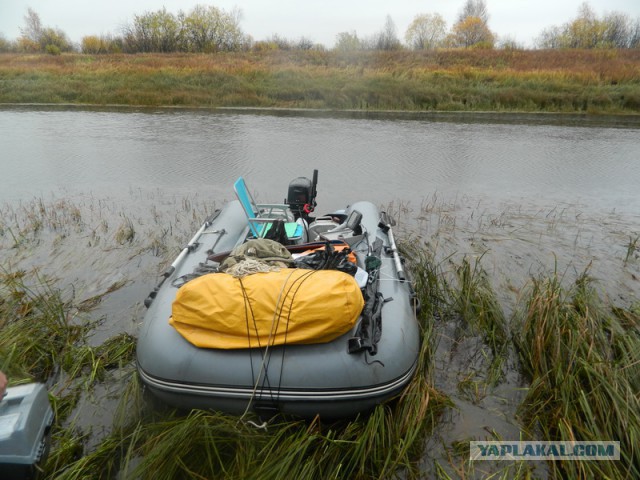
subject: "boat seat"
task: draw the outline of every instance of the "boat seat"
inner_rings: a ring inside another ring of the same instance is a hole
[[[283,221],[286,234],[289,240],[294,241],[302,239],[304,232],[303,226],[299,223],[293,221],[293,215],[287,204],[256,204],[247,187],[243,177],[239,177],[234,184],[234,190],[238,199],[242,206],[247,218],[250,231],[255,238],[260,238],[264,237],[271,227],[274,222],[279,220]]]

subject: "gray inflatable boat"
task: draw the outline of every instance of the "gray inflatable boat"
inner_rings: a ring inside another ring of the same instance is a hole
[[[149,390],[163,402],[182,409],[201,408],[240,414],[250,411],[263,415],[279,413],[305,417],[321,416],[326,419],[344,418],[366,411],[400,393],[415,373],[420,349],[420,331],[415,315],[415,296],[397,252],[389,218],[370,202],[359,202],[325,217],[313,218],[309,216],[315,205],[317,170],[312,181],[301,177],[290,182],[286,205],[255,205],[241,178],[235,185],[238,200],[227,204],[204,223],[164,275],[160,283],[144,302],[148,308],[137,344],[137,361],[140,377]],[[275,224],[287,223],[281,232],[286,238],[287,248],[294,254],[315,245],[345,243],[356,256],[357,268],[355,277],[365,299],[364,307],[353,328],[329,342],[322,343],[274,345],[269,347],[223,349],[198,347],[186,340],[169,322],[177,292],[200,272],[216,271],[220,262],[232,251],[260,232],[260,227]],[[281,208],[283,222],[274,222],[275,208]]]

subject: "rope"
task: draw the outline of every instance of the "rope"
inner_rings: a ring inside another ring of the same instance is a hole
[[[272,328],[270,332],[267,344],[265,348],[259,373],[254,385],[249,401],[245,410],[239,419],[242,421],[247,414],[256,395],[258,386],[259,386],[263,372],[265,373],[265,379],[267,373],[265,367],[269,353],[269,349],[274,332],[273,325],[278,317],[278,305],[280,304],[280,300],[287,284],[291,276],[295,271],[295,269],[291,269],[291,271],[285,280],[279,294],[274,311],[274,316],[272,320]],[[259,337],[255,321],[255,317],[252,313],[257,338],[259,343]],[[246,292],[243,285],[242,289],[245,300],[248,303],[248,297],[246,296]],[[252,377],[254,376],[252,359],[250,353],[250,359],[252,367]]]
[[[263,261],[249,257],[231,266],[224,271],[236,278],[242,278],[250,274],[277,271],[281,270],[282,266],[269,264]]]
[[[276,306],[276,310],[272,324],[272,328],[269,339],[269,345],[271,345],[271,337],[277,333],[285,304],[285,300],[289,297],[290,293],[297,284],[297,287],[291,298],[289,305],[289,312],[287,317],[284,342],[281,351],[281,367],[279,381],[275,396],[271,394],[271,400],[276,401],[279,395],[282,379],[282,374],[284,366],[284,358],[286,347],[286,341],[292,308],[292,306],[298,291],[302,285],[315,271],[310,271],[306,272],[301,276],[297,278],[292,282],[284,295],[282,302],[280,302],[284,289],[287,285],[290,278],[294,271],[292,271],[284,283]],[[266,364],[262,364],[265,371],[265,381],[271,358],[269,354]],[[269,394],[273,392],[269,385]],[[265,358],[267,353],[265,350]],[[280,307],[278,310],[278,304]]]
[[[295,297],[305,281],[310,278],[310,276],[316,273],[316,271],[310,271],[303,276],[297,279],[287,292],[287,296],[284,298],[288,298],[289,293],[297,281],[298,285],[295,291],[291,297],[287,319],[286,326],[287,324],[287,329],[285,332],[285,338],[282,350],[282,356],[280,373],[279,378],[278,391],[279,393],[281,385],[284,367],[284,361],[285,349],[287,344],[286,339],[288,332],[288,326],[289,326],[292,309],[293,304]]]

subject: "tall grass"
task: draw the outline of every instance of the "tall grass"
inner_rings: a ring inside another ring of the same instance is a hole
[[[457,313],[469,329],[482,335],[485,344],[489,347],[491,354],[487,376],[487,383],[494,386],[503,376],[503,369],[508,357],[509,337],[506,319],[485,272],[480,263],[481,258],[476,259],[473,266],[467,257],[462,259],[461,264],[454,267],[457,288],[450,288],[449,294],[453,311]]]
[[[458,264],[451,258],[446,258],[439,263],[435,262],[435,253],[426,245],[420,245],[420,241],[410,241],[402,243],[402,248],[406,255],[417,264],[412,270],[417,290],[421,295],[428,309],[427,314],[436,319],[453,318],[456,323],[459,338],[470,336],[480,336],[483,343],[489,350],[488,367],[485,373],[484,383],[488,386],[495,386],[503,376],[505,364],[509,354],[510,341],[507,321],[497,297],[481,264],[481,257],[474,260],[472,265],[471,259],[464,257]],[[477,386],[476,382],[467,382],[466,386]],[[472,371],[467,380],[474,376]]]
[[[602,300],[587,273],[579,277],[571,288],[564,288],[558,275],[533,281],[531,292],[521,313],[519,332],[520,336],[515,337],[523,368],[531,383],[527,396],[519,409],[523,424],[532,435],[555,441],[620,441],[621,461],[579,462],[550,462],[549,469],[552,475],[564,478],[640,478],[640,399],[638,395],[640,384],[640,316],[632,310],[610,310]]]
[[[4,360],[0,367],[14,379],[34,380],[45,382],[62,371],[73,380],[87,373],[89,384],[103,378],[107,369],[114,368],[131,361],[134,353],[135,339],[124,333],[107,340],[104,344],[94,347],[87,344],[87,338],[96,324],[81,314],[81,309],[64,300],[61,292],[53,288],[44,278],[21,271],[13,273],[0,273],[0,357]]]
[[[635,50],[603,51],[478,51],[443,50],[431,52],[361,52],[349,54],[334,52],[261,52],[200,54],[106,55],[95,56],[72,54],[58,56],[5,54],[0,56],[0,72],[6,85],[0,93],[0,103],[57,103],[113,105],[239,107],[283,107],[368,110],[455,111],[465,110],[636,113],[640,107],[640,84],[636,81],[640,56]]]

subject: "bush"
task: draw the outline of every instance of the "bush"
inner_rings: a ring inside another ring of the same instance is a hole
[[[61,53],[61,49],[57,45],[49,44],[45,46],[45,52],[51,55],[60,55]]]

